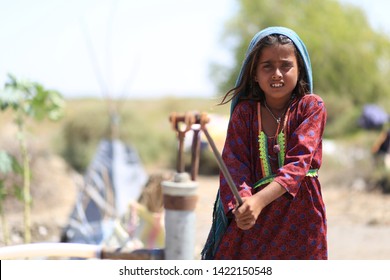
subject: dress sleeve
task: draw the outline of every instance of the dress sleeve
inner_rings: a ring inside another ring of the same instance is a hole
[[[241,102],[236,107],[230,118],[224,148],[222,153],[222,157],[233,180],[233,181],[239,192],[241,197],[246,197],[251,195],[251,189],[245,182],[250,181],[251,175],[251,161],[250,163],[251,156],[250,141],[251,123],[253,112],[251,113],[252,107],[246,102]],[[220,195],[224,208],[226,214],[235,207],[236,201],[223,174],[220,174]]]
[[[285,159],[284,166],[279,169],[274,180],[280,184],[294,197],[298,192],[301,181],[304,179],[310,168],[319,168],[321,164],[322,152],[322,136],[325,128],[327,112],[324,103],[320,97],[313,94],[303,97],[298,104],[297,113],[288,120],[288,125],[296,129],[288,132],[287,149]]]

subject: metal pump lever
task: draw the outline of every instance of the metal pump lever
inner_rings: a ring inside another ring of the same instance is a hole
[[[169,121],[174,122],[173,126],[177,131],[178,126],[177,122],[185,122],[186,126],[186,131],[188,131],[190,126],[194,124],[200,124],[201,128],[200,129],[204,133],[216,159],[219,167],[224,176],[227,181],[228,185],[234,196],[239,206],[243,204],[242,198],[241,198],[230,174],[213,140],[206,127],[206,124],[210,121],[206,113],[201,113],[203,114],[195,113],[191,115],[187,114],[183,116],[177,116],[176,114],[172,114]],[[178,131],[181,137],[182,131]]]

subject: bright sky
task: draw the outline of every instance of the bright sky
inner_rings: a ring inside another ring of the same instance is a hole
[[[42,83],[46,87],[58,90],[67,97],[90,96],[104,97],[103,93],[110,92],[113,97],[132,97],[191,96],[210,97],[215,94],[215,88],[209,76],[211,62],[229,58],[220,40],[224,22],[234,13],[234,0],[69,0],[0,0],[0,86],[4,84],[7,73],[12,73],[21,78],[25,78]],[[342,0],[354,3],[366,9],[374,27],[390,30],[390,17],[386,14],[390,9],[390,1],[374,0]]]
[[[0,81],[3,86],[8,72],[42,83],[45,87],[57,89],[66,96],[89,95],[94,94],[102,97],[102,92],[111,92],[113,96],[146,97],[169,94],[179,95],[211,96],[214,91],[213,84],[208,78],[210,63],[214,56],[219,56],[222,51],[217,43],[222,29],[223,22],[229,14],[232,5],[230,0],[112,0],[0,0]]]

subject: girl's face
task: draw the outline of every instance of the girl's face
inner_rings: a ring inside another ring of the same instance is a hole
[[[257,82],[264,93],[267,99],[278,99],[282,98],[284,100],[289,99],[297,83],[299,73],[297,60],[294,49],[294,46],[287,44],[284,45],[278,44],[273,46],[265,47],[262,51],[256,68],[255,81]]]

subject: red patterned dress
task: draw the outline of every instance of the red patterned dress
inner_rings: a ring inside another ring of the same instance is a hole
[[[325,208],[321,193],[321,188],[316,171],[320,168],[322,156],[322,137],[326,121],[326,110],[322,100],[318,95],[310,94],[292,102],[286,115],[284,131],[285,137],[285,153],[283,165],[281,167],[273,148],[274,139],[268,137],[268,161],[274,180],[281,184],[287,191],[284,195],[275,200],[262,210],[254,226],[248,230],[239,230],[233,218],[222,238],[214,259],[327,259],[327,232]],[[264,177],[264,169],[259,158],[260,152],[259,135],[257,102],[251,101],[241,101],[235,108],[229,125],[223,154],[223,158],[242,197],[249,196],[263,188],[266,184],[254,188],[255,184]],[[225,180],[221,174],[220,185],[220,195],[224,210],[228,217],[232,215],[231,211],[235,206],[235,200]],[[315,176],[307,175],[314,170]]]

